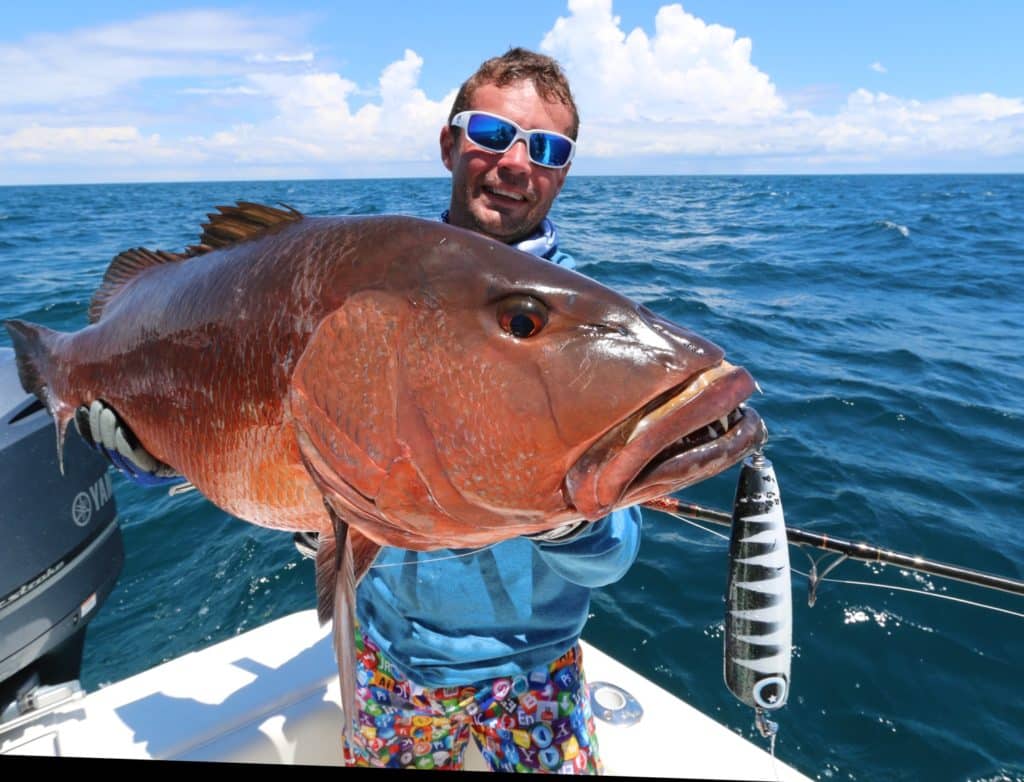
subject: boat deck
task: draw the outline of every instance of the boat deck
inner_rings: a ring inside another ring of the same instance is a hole
[[[80,694],[39,714],[0,726],[0,754],[70,757],[341,765],[339,737],[341,718],[339,690],[328,628],[319,628],[314,609],[293,614],[198,652],[188,654],[87,695]],[[598,720],[598,733],[607,774],[623,776],[809,782],[808,778],[772,758],[767,752],[584,642],[585,669],[600,702],[609,707],[608,714],[623,714],[621,692],[629,693],[642,709],[640,721],[630,725]],[[471,770],[486,770],[482,759],[471,743],[466,765]]]

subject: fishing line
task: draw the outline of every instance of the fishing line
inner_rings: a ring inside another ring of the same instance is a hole
[[[949,595],[921,590],[902,586],[833,578],[820,578],[820,581],[825,582],[863,586],[907,592],[913,594],[947,600],[1011,615],[1020,618],[1024,619],[1024,613]],[[793,568],[793,571],[810,578],[808,574]]]
[[[782,782],[779,772],[775,749],[776,743],[777,733],[773,733],[770,738],[769,752],[771,760],[772,771],[775,778],[776,782]]]
[[[1019,618],[1024,618],[1024,613],[962,598],[900,586],[831,578],[825,577],[842,562],[855,558],[851,554],[832,551],[841,555],[819,574],[816,567],[823,558],[816,560],[804,551],[811,564],[811,573],[805,573],[795,568],[790,569],[807,578],[809,591],[808,598],[809,605],[815,605],[817,585],[826,581],[834,583],[868,586],[885,589],[885,588],[944,599],[1013,616]],[[702,526],[683,514],[667,507],[657,506],[652,503],[649,508],[663,513],[714,536],[727,540],[727,536]],[[702,514],[700,518],[725,525],[730,523],[728,514],[695,506],[687,506],[690,511]],[[802,550],[806,544],[819,549],[819,544],[800,542],[789,540],[790,545],[796,546]],[[948,574],[932,573],[940,577],[972,583],[973,582]],[[911,565],[899,564],[895,566],[912,570],[919,569]],[[976,585],[988,588],[990,584],[978,583]],[[1013,593],[1020,594],[1019,590],[1014,587]]]
[[[1024,581],[952,564],[927,559],[919,555],[913,555],[885,549],[866,543],[847,540],[826,534],[814,533],[795,528],[786,527],[788,544],[799,546],[808,546],[862,561],[896,565],[902,568],[1014,594],[1024,597]],[[732,527],[732,515],[727,512],[686,503],[671,495],[640,503],[642,507],[665,513],[676,518],[694,518],[728,527]]]
[[[680,515],[671,514],[675,516],[675,518],[701,530],[709,534],[729,542],[730,536],[724,534],[705,527],[690,519]]]
[[[460,558],[474,555],[492,548],[499,543],[493,543],[480,548],[470,550],[460,554],[456,554],[428,559],[419,560],[414,564],[423,564]],[[402,562],[374,564],[370,566],[370,569],[405,566],[410,563]]]
[[[949,600],[971,606],[990,610],[1024,619],[1024,613],[958,597],[901,586],[833,578],[828,578],[827,574],[849,557],[843,555],[828,565],[819,575],[816,571],[817,562],[805,551],[803,553],[811,560],[812,568],[812,573],[806,573],[796,568],[791,567],[792,572],[797,573],[807,579],[810,592],[810,605],[816,597],[817,585],[824,582],[865,586],[877,588],[908,592],[912,594]],[[698,523],[681,515],[671,514],[677,519],[706,533],[722,539],[728,541],[729,536],[705,527]]]

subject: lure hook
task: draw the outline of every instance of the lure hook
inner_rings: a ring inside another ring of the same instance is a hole
[[[804,553],[808,558],[810,562],[810,570],[808,576],[808,606],[811,607],[815,606],[817,595],[817,589],[819,585],[831,571],[848,558],[848,554],[841,554],[819,574],[818,571],[818,563],[826,558],[828,554],[823,555],[816,559],[812,558],[810,554],[805,551]]]
[[[766,712],[759,707],[755,707],[755,724],[761,736],[768,739],[773,739],[778,731],[778,723],[768,718]]]

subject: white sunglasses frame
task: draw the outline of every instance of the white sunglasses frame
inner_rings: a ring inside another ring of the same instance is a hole
[[[478,110],[468,110],[457,113],[451,120],[450,126],[463,129],[469,142],[479,149],[492,154],[505,154],[520,138],[524,141],[530,161],[536,165],[555,170],[563,169],[569,166],[575,156],[576,143],[572,138],[551,130],[541,129],[525,130],[511,119],[490,112]],[[468,122],[473,115],[482,115],[496,119],[509,124],[515,129],[516,135],[504,150],[495,150],[481,145],[470,138],[468,131]],[[531,136],[538,133],[542,133],[566,140],[570,146],[569,156],[564,164],[557,166],[541,163],[533,159],[529,154],[530,148],[529,143]]]

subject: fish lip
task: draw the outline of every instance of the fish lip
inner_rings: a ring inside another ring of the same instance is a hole
[[[626,488],[617,506],[628,506],[666,495],[714,476],[727,469],[764,445],[768,438],[767,428],[755,409],[741,405],[742,418],[723,435],[710,442],[702,444],[663,459],[654,458]]]
[[[721,361],[664,392],[612,427],[581,455],[567,473],[564,488],[568,501],[586,518],[593,520],[602,517],[615,508],[672,492],[723,471],[765,442],[766,432],[755,410],[740,407],[756,388],[754,381],[746,369]],[[730,417],[728,430],[712,440],[681,448],[686,439],[723,417]]]

